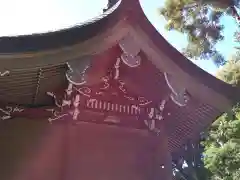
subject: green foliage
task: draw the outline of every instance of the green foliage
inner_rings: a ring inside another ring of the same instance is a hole
[[[240,55],[239,53],[235,53],[237,54],[235,55],[230,59],[229,60],[226,64],[226,65],[221,68],[217,73],[217,77],[226,82],[233,85],[233,86],[237,86],[240,87]]]
[[[233,112],[230,114],[225,114],[219,118],[215,121],[210,129],[208,137],[203,143],[205,147],[204,158],[205,167],[211,172],[212,176],[212,180],[218,180],[216,179],[225,180],[239,180],[240,178],[240,138],[240,119],[238,119],[237,114],[239,115],[240,109],[238,105],[236,108],[233,108]]]
[[[204,158],[205,167],[211,172],[212,180],[240,180],[240,104],[234,106],[231,113],[226,113],[220,117],[214,122],[209,130],[207,139],[203,143],[205,147]],[[240,86],[240,74],[239,53],[231,58],[222,68],[218,73],[218,77],[226,82],[231,84],[235,86]]]
[[[185,55],[190,58],[197,59],[197,58],[204,59],[213,59],[217,65],[222,65],[225,61],[223,57],[219,54],[215,48],[216,43],[224,39],[222,32],[224,27],[220,23],[220,19],[224,12],[229,7],[233,5],[233,1],[227,0],[166,0],[164,7],[160,9],[160,14],[164,16],[167,21],[166,29],[170,31],[171,30],[176,30],[182,33],[187,34],[189,43],[187,47],[183,50]]]
[[[215,147],[208,147],[205,153],[206,157],[205,158],[206,169],[207,167],[212,173],[212,179],[231,180],[239,180],[240,178],[239,174],[240,170],[240,141],[236,142],[232,141],[228,141],[227,143],[223,144],[221,148]]]
[[[204,143],[204,144],[206,148],[211,147],[213,146],[218,148],[221,147],[222,147],[222,145],[226,143],[231,139],[240,139],[240,120],[236,117],[233,116],[235,115],[224,114],[213,123],[211,128],[207,139]]]

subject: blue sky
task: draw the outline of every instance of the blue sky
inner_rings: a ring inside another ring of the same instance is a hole
[[[95,0],[94,2],[89,0],[20,0],[8,0],[1,2],[0,10],[0,19],[1,25],[0,32],[0,36],[13,35],[37,33],[51,31],[75,25],[83,22],[100,14],[102,10],[107,4],[107,0]],[[187,41],[186,36],[174,31],[169,32],[164,29],[165,21],[163,17],[160,17],[156,9],[164,5],[164,0],[140,0],[145,13],[150,21],[161,34],[176,48],[180,51],[184,47],[187,45]],[[233,52],[235,44],[234,42],[233,35],[236,29],[236,22],[230,17],[224,17],[222,21],[226,28],[224,29],[225,40],[218,44],[217,47],[227,59]],[[196,64],[213,75],[217,69],[216,68],[211,61],[195,61]]]
[[[171,32],[165,30],[163,26],[167,23],[163,17],[159,16],[157,11],[157,7],[161,7],[164,5],[164,1],[155,0],[151,0],[150,4],[149,1],[145,0],[141,0],[142,6],[146,15],[151,22],[160,33],[177,49],[181,52],[181,49],[187,45],[187,37],[182,34],[175,31],[171,31]],[[224,16],[221,21],[221,22],[226,28],[224,29],[224,33],[225,39],[219,43],[217,44],[216,48],[223,54],[225,58],[231,57],[231,56],[234,52],[234,47],[236,44],[234,41],[233,35],[237,28],[235,20],[233,20],[233,18],[228,16]],[[215,74],[217,68],[211,61],[203,60],[199,60],[197,61],[192,61],[195,63],[203,69],[212,74]]]

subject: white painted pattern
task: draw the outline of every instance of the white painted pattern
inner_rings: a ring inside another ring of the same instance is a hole
[[[118,113],[122,113],[132,115],[139,115],[141,112],[141,108],[139,106],[135,105],[126,105],[104,101],[102,100],[92,99],[88,99],[86,102],[86,107],[92,109],[102,110],[114,112]]]

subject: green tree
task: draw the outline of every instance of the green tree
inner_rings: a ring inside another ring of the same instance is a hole
[[[183,50],[185,55],[190,58],[197,59],[197,58],[206,59],[213,59],[216,64],[221,65],[225,62],[224,59],[215,48],[216,43],[224,39],[222,32],[224,27],[220,23],[220,19],[226,11],[234,17],[238,17],[238,15],[234,5],[238,6],[239,0],[232,1],[230,0],[166,0],[163,8],[160,8],[160,14],[164,16],[167,21],[166,30],[176,30],[182,33],[187,34],[189,43],[186,49]]]
[[[204,160],[205,166],[211,173],[213,180],[239,180],[240,176],[239,171],[240,173],[240,120],[234,116],[227,114],[222,115],[212,126],[209,132],[209,136],[204,143],[205,147]]]
[[[181,152],[181,156],[172,154],[173,160],[173,171],[174,179],[179,180],[240,180],[240,105],[236,105],[230,113],[226,113],[220,117],[213,123],[208,132],[201,134],[199,140],[194,142],[189,142],[182,148]],[[240,86],[240,54],[237,53],[221,68],[217,74],[217,77],[230,84],[234,86]]]
[[[234,86],[236,86],[240,87],[240,52],[238,52],[233,56],[232,56],[224,66],[217,72],[216,76],[220,79]]]
[[[206,139],[203,143],[205,147],[204,158],[205,167],[211,172],[212,180],[240,180],[240,106],[239,104],[234,107],[230,113],[226,113],[217,119],[212,125],[209,131]],[[226,82],[236,86],[240,87],[240,68],[239,53],[230,59],[221,69],[217,74],[218,77]]]

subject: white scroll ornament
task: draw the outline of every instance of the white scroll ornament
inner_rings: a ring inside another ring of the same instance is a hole
[[[174,80],[165,72],[164,75],[166,82],[172,93],[171,93],[170,97],[174,103],[178,105],[179,106],[186,106],[188,102],[190,99],[190,98],[188,94],[184,88],[180,88]]]
[[[0,71],[0,77],[2,77],[10,74],[10,71],[7,70],[3,72]]]
[[[123,54],[121,56],[122,61],[127,65],[130,67],[136,67],[140,66],[141,62],[141,58],[138,54],[140,53],[140,49],[134,41],[133,38],[128,35],[119,42],[119,45],[123,52]]]
[[[20,108],[17,106],[13,107],[9,106],[6,106],[5,109],[0,108],[0,112],[4,114],[5,115],[0,116],[0,120],[7,120],[12,118],[12,114],[15,112],[22,112],[25,110],[21,108]]]
[[[164,112],[165,106],[167,101],[166,100],[162,100],[160,104],[159,103],[159,108],[153,108],[153,107],[149,109],[148,118],[147,120],[144,120],[145,125],[147,126],[150,131],[154,133],[158,136],[159,136],[160,132],[160,128],[156,126],[157,121],[162,121],[164,119],[163,114],[163,110]]]

